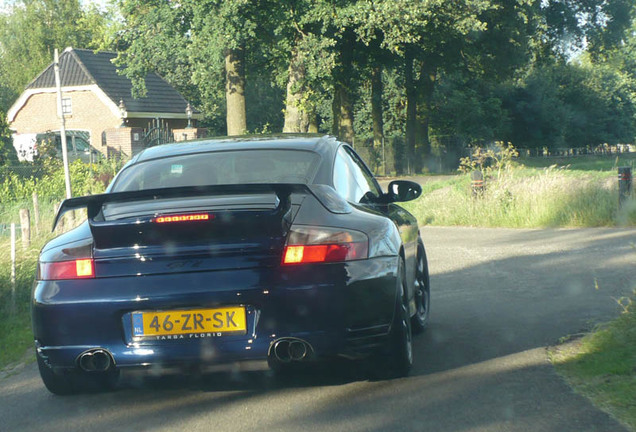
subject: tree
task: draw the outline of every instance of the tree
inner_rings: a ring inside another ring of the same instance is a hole
[[[69,46],[84,48],[92,47],[93,35],[106,17],[89,8],[90,20],[81,6],[79,0],[22,0],[15,3],[7,12],[0,14],[0,76],[4,89],[0,94],[0,107],[6,109],[24,89],[27,84],[32,80],[48,65],[52,62],[54,49],[62,50]]]
[[[461,59],[462,46],[470,33],[483,30],[483,25],[478,16],[480,12],[490,6],[489,2],[481,0],[466,0],[455,2],[448,2],[437,0],[424,3],[405,0],[388,0],[377,3],[365,10],[359,22],[359,33],[364,38],[379,38],[383,48],[403,58],[404,82],[406,89],[406,127],[407,159],[414,164],[414,171],[420,171],[422,164],[422,153],[426,153],[428,146],[428,114],[430,110],[430,102],[436,76],[440,68],[450,68]],[[418,137],[422,137],[417,147],[416,143]],[[422,105],[418,116],[418,104]]]
[[[124,68],[124,73],[133,80],[137,95],[144,95],[143,78],[151,71],[155,71],[173,85],[201,109],[208,119],[213,119],[225,111],[228,135],[239,135],[247,132],[246,97],[247,79],[251,62],[255,61],[254,53],[259,51],[259,36],[268,32],[261,30],[261,23],[268,23],[266,17],[271,8],[267,2],[258,2],[209,0],[203,1],[188,0],[180,2],[160,1],[124,0],[122,10],[125,21],[120,44],[125,47],[118,57],[117,63]]]
[[[0,166],[3,166],[13,164],[17,164],[18,160],[17,154],[15,149],[12,144],[11,135],[5,120],[6,116],[5,112],[2,110],[0,110]]]
[[[504,106],[510,114],[512,125],[509,135],[504,138],[519,147],[537,149],[575,148],[592,147],[606,143],[611,144],[631,142],[636,134],[636,83],[627,75],[610,67],[589,64],[558,64],[550,66],[537,66],[516,86],[509,88],[504,97]]]
[[[303,21],[305,28],[311,29],[318,40],[322,40],[321,44],[314,44],[314,48],[321,48],[327,51],[326,61],[312,63],[313,75],[323,78],[332,94],[331,112],[332,122],[332,134],[343,141],[350,143],[354,143],[354,114],[355,92],[358,85],[357,78],[359,74],[358,63],[362,49],[359,36],[356,31],[360,17],[369,2],[352,0],[339,0],[332,2],[313,2],[311,7],[306,9]],[[321,58],[313,51],[313,58]]]

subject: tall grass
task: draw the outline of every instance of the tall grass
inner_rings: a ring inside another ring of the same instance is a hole
[[[57,235],[51,231],[54,218],[53,203],[51,200],[50,205],[41,206],[39,234],[32,225],[31,243],[27,248],[23,248],[18,231],[17,235],[16,254],[15,285],[11,284],[11,258],[8,252],[11,246],[9,236],[0,237],[0,249],[7,252],[0,255],[0,348],[0,368],[6,365],[21,359],[27,349],[32,346],[33,340],[30,319],[30,297],[35,277],[37,260],[40,250],[46,242]],[[17,214],[18,210],[22,203],[18,202],[11,206],[5,206],[8,210],[7,214]]]
[[[533,228],[550,227],[594,227],[624,225],[636,225],[636,207],[633,200],[618,210],[618,195],[616,175],[610,172],[584,172],[550,167],[542,169],[512,168],[486,181],[485,189],[482,194],[474,195],[471,188],[469,175],[462,175],[449,181],[439,182],[433,187],[425,188],[423,196],[414,202],[406,203],[405,207],[415,215],[421,224],[442,225],[451,226],[455,225],[493,227]]]
[[[19,224],[19,210],[25,208],[30,210],[31,218],[31,245],[24,250],[21,244],[19,232],[16,248],[16,271],[15,286],[11,282],[10,240],[7,231],[0,232],[0,250],[6,251],[0,255],[0,367],[20,359],[32,344],[32,338],[29,314],[30,298],[39,250],[46,242],[55,235],[51,230],[55,212],[54,208],[65,196],[64,174],[59,163],[53,162],[45,168],[43,177],[23,177],[4,170],[0,179],[0,225]],[[107,182],[121,165],[121,162],[87,165],[77,161],[70,165],[73,192],[75,196],[103,192]],[[38,195],[39,218],[40,224],[36,227],[32,195],[35,191]]]
[[[522,157],[518,159],[525,167],[540,168],[546,168],[555,165],[578,171],[612,171],[616,172],[616,168],[622,166],[629,166],[633,168],[636,164],[636,153],[633,152],[629,153],[622,153],[612,156],[591,155],[572,157],[559,156],[537,157]]]
[[[11,282],[11,263],[9,254],[2,254],[0,260],[0,347],[0,367],[20,359],[32,344],[31,326],[29,316],[30,294],[34,279],[38,246],[31,247],[24,252],[18,244],[18,258],[16,268],[16,282],[14,292]],[[9,251],[10,246],[8,240],[0,241],[1,250]]]

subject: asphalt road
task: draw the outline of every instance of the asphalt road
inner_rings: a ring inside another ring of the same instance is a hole
[[[40,430],[45,431],[232,431],[463,431],[622,431],[621,426],[568,388],[548,363],[545,346],[556,343],[562,336],[581,332],[618,314],[614,298],[628,292],[636,280],[636,229],[524,230],[425,227],[422,231],[431,269],[433,311],[429,330],[415,339],[415,368],[409,378],[385,381],[369,381],[357,365],[332,364],[317,368],[286,382],[277,380],[264,370],[241,370],[235,367],[202,376],[125,374],[118,390],[111,393],[57,398],[43,389],[34,362],[17,369],[12,375],[0,378],[0,431]]]

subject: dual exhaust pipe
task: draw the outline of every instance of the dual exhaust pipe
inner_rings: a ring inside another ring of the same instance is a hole
[[[273,343],[272,347],[270,350],[270,355],[274,355],[277,360],[283,363],[295,362],[305,360],[313,355],[313,348],[309,343],[301,339],[295,338],[281,338]]]
[[[108,370],[115,363],[111,353],[104,349],[92,349],[81,354],[78,358],[78,362],[81,369],[87,372],[103,372]]]
[[[273,355],[279,361],[283,363],[297,362],[305,360],[312,356],[314,351],[312,346],[307,342],[301,339],[295,338],[282,338],[274,342],[270,350],[270,355]],[[111,368],[114,364],[114,360],[111,353],[104,349],[98,348],[86,351],[79,355],[78,360],[78,364],[83,371],[90,372],[104,372]]]

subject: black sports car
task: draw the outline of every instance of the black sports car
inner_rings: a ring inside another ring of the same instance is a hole
[[[39,371],[46,387],[55,394],[67,394],[90,388],[109,388],[123,368],[156,366],[195,366],[247,360],[266,360],[276,372],[301,363],[330,357],[371,358],[374,367],[393,376],[407,376],[412,364],[412,330],[422,330],[428,322],[430,292],[426,256],[415,217],[394,203],[418,198],[422,188],[410,181],[393,181],[384,194],[368,168],[351,147],[327,136],[286,136],[262,138],[217,139],[152,147],[138,154],[118,173],[104,194],[64,200],[55,222],[69,209],[87,208],[88,221],[49,242],[41,251],[32,301],[32,318]]]

